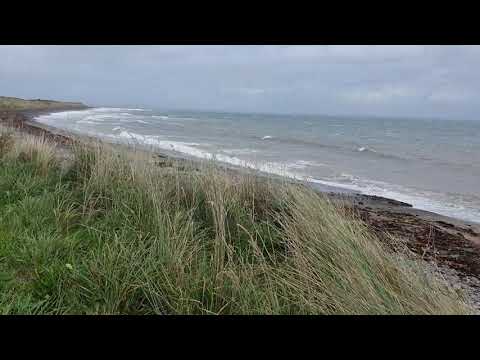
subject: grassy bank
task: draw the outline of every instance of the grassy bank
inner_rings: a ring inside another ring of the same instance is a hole
[[[0,96],[0,111],[5,110],[5,111],[30,110],[53,110],[58,109],[77,108],[86,107],[82,103],[76,102],[64,102],[49,100],[36,99],[32,100],[28,100],[12,97],[8,97]]]
[[[248,175],[237,176],[212,165],[190,167],[185,163],[165,161],[157,165],[147,153],[115,150],[106,145],[92,143],[74,146],[72,157],[62,158],[54,145],[40,138],[3,131],[0,140],[0,313],[7,314],[292,314],[463,314],[472,312],[459,295],[426,269],[422,263],[397,245],[382,243],[347,210],[331,203],[316,193],[303,187],[271,181]]]

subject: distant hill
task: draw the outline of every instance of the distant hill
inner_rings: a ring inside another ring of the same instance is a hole
[[[80,108],[86,108],[87,106],[79,102],[64,102],[49,100],[36,99],[28,100],[12,97],[8,97],[0,96],[0,110],[44,110],[57,109]]]

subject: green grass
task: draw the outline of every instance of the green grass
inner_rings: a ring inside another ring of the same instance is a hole
[[[78,145],[69,166],[60,166],[54,147],[45,141],[29,137],[4,134],[0,138],[0,313],[7,314],[464,314],[473,312],[461,296],[432,274],[411,254],[391,251],[345,210],[308,189],[248,175],[237,176],[212,165],[192,167],[174,161],[167,167],[153,166],[149,154],[116,150],[101,144]]]
[[[0,110],[45,110],[61,108],[72,107],[76,107],[83,106],[83,104],[74,102],[64,102],[49,100],[43,100],[39,99],[31,100],[26,100],[18,98],[0,96]]]

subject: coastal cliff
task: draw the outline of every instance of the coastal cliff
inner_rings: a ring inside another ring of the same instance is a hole
[[[54,110],[83,109],[88,107],[80,102],[66,102],[50,100],[38,99],[33,99],[29,100],[18,98],[12,97],[0,96],[0,111],[11,111],[34,110]]]

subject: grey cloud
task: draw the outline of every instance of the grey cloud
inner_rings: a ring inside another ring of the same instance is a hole
[[[135,105],[153,108],[172,108],[238,111],[304,113],[355,114],[363,115],[451,117],[478,119],[480,104],[477,100],[480,88],[480,71],[476,70],[480,59],[480,46],[362,46],[358,45],[300,46],[216,46],[184,45],[179,46],[0,46],[0,94],[31,98],[52,98],[83,101],[93,105]]]

